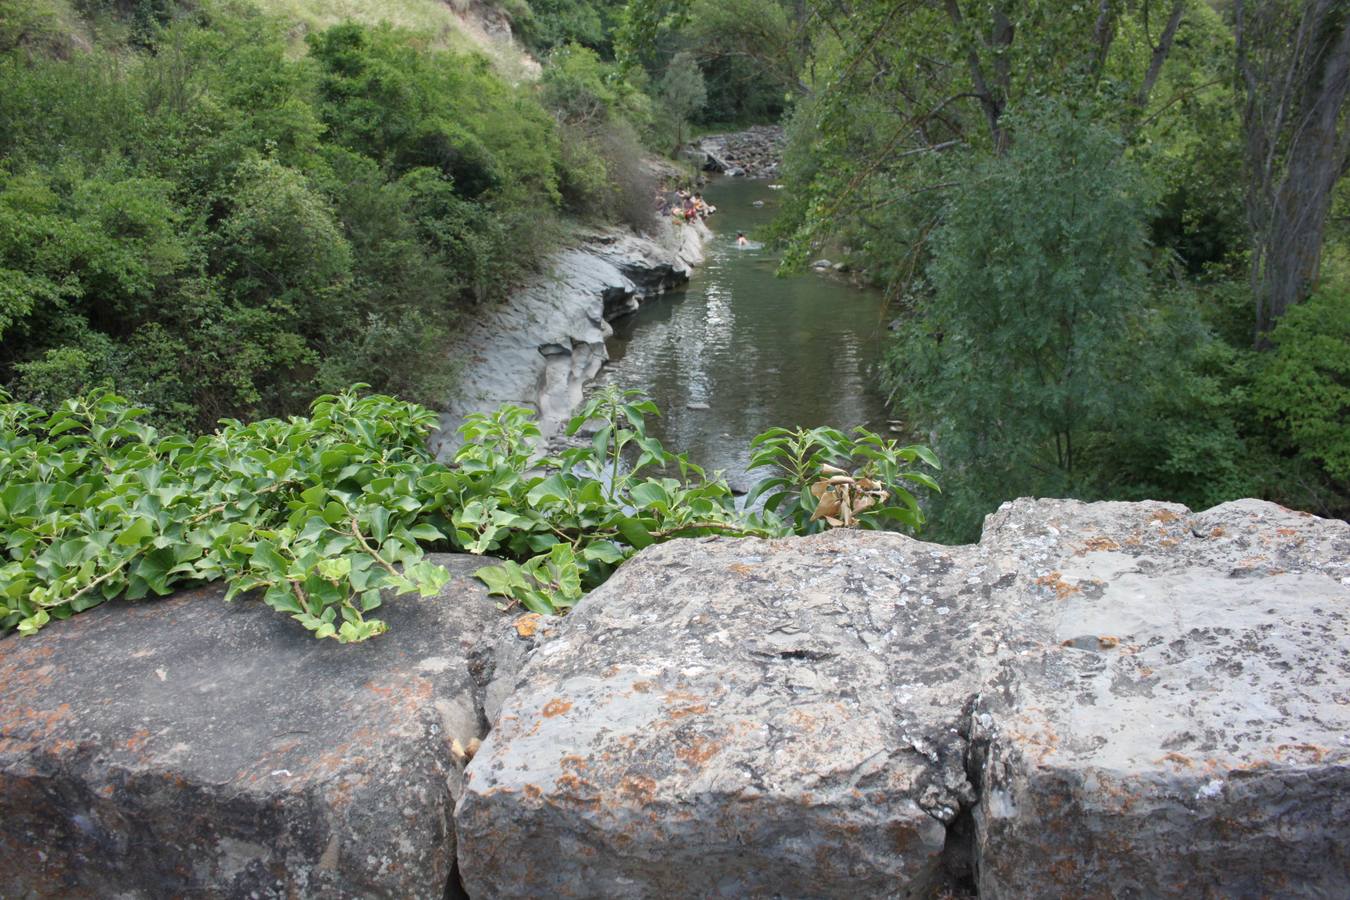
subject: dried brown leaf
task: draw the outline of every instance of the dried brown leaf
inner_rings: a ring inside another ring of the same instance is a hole
[[[840,499],[838,495],[833,492],[828,492],[820,500],[812,517],[811,521],[815,521],[821,518],[825,518],[837,516],[840,508]]]

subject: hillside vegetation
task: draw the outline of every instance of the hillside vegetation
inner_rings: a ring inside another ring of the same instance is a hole
[[[651,107],[640,92],[608,88],[599,56],[581,47],[541,82],[514,82],[482,54],[459,52],[454,9],[437,3],[351,4],[149,0],[2,0],[0,21],[0,380],[19,398],[49,405],[97,386],[111,386],[147,408],[159,424],[206,431],[222,416],[246,418],[302,412],[314,395],[362,380],[411,400],[438,403],[453,381],[442,356],[457,317],[472,305],[501,299],[559,238],[560,216],[649,218],[651,185],[636,168],[644,151],[638,136]],[[588,124],[573,126],[571,108]]]

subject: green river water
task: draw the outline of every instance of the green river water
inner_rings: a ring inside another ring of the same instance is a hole
[[[684,289],[646,302],[638,313],[617,321],[608,346],[611,361],[601,379],[647,392],[664,413],[647,429],[671,450],[687,452],[690,459],[711,471],[722,469],[733,486],[748,484],[749,440],[766,428],[829,425],[847,429],[860,424],[884,434],[887,415],[877,371],[885,338],[887,317],[879,293],[852,287],[839,278],[811,273],[789,278],[775,277],[778,253],[761,247],[737,248],[736,231],[745,230],[750,238],[775,215],[780,195],[763,180],[717,178],[703,193],[718,210],[707,222],[716,234],[706,247],[707,260]],[[707,403],[708,409],[688,409],[690,403]]]

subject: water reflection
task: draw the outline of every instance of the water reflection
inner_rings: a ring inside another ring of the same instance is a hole
[[[670,448],[687,451],[692,459],[712,469],[724,469],[733,483],[745,480],[749,438],[773,425],[813,427],[824,423],[844,428],[862,424],[880,431],[887,417],[875,373],[882,347],[885,317],[879,295],[855,289],[836,279],[813,274],[787,279],[775,278],[776,255],[760,246],[736,247],[736,231],[750,231],[773,218],[777,197],[764,182],[726,179],[711,186],[704,194],[719,210],[711,222],[717,233],[708,250],[708,260],[686,290],[648,303],[638,313],[618,322],[609,347],[612,363],[601,378],[648,392],[666,414],[650,430]],[[707,403],[710,409],[687,409],[690,403]]]

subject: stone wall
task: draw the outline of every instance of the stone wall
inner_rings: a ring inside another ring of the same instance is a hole
[[[989,517],[980,544],[947,548],[892,534],[837,531],[800,540],[682,540],[646,549],[562,620],[499,611],[466,575],[482,560],[442,557],[457,576],[438,599],[389,602],[390,634],[357,648],[318,642],[258,602],[221,603],[218,591],[188,592],[162,602],[111,603],[30,637],[0,640],[0,896],[433,897],[448,886],[472,896],[1084,897],[1346,896],[1350,869],[1350,525],[1247,500],[1195,514],[1178,505],[1019,500]]]

